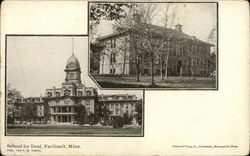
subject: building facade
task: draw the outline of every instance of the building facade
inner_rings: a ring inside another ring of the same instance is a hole
[[[43,123],[45,119],[45,110],[46,104],[44,100],[41,95],[41,97],[33,97],[17,99],[16,103],[15,104],[15,109],[16,107],[14,114],[16,123],[20,123],[24,121],[26,121],[31,122],[26,118],[33,118],[34,120],[33,122],[39,123]],[[32,113],[27,114],[28,111]],[[29,116],[31,117],[28,117]]]
[[[140,104],[141,102],[135,95],[131,95],[125,94],[124,95],[120,94],[121,95],[102,95],[98,96],[98,102],[100,106],[106,107],[109,109],[110,113],[111,120],[115,117],[119,116],[123,116],[125,113],[129,115],[129,116],[133,116],[136,115],[136,105]]]
[[[54,87],[50,89],[46,89],[44,97],[34,97],[17,99],[15,105],[16,109],[15,118],[16,123],[26,120],[25,117],[26,116],[25,111],[28,111],[27,108],[32,109],[35,114],[32,121],[36,123],[45,123],[46,119],[46,123],[55,124],[77,124],[77,115],[79,114],[79,108],[81,105],[85,107],[85,112],[80,112],[81,113],[85,113],[85,116],[95,113],[100,113],[102,105],[108,104],[108,108],[111,112],[110,117],[111,121],[113,118],[113,116],[124,115],[120,110],[118,114],[115,108],[122,108],[121,104],[122,105],[128,105],[122,110],[132,116],[135,112],[135,103],[140,104],[143,104],[138,102],[142,100],[137,98],[135,95],[118,95],[103,95],[99,96],[96,88],[91,87],[87,87],[82,83],[81,78],[81,70],[79,62],[77,58],[73,54],[67,61],[65,69],[65,80],[60,88]]]
[[[179,76],[181,75],[186,76],[208,76],[210,72],[208,62],[209,62],[210,50],[213,45],[202,41],[193,36],[188,35],[182,32],[182,25],[177,24],[174,29],[170,29],[154,25],[149,25],[149,29],[156,32],[155,37],[156,39],[160,37],[166,39],[161,43],[160,48],[161,53],[158,53],[154,58],[153,64],[154,68],[154,74],[157,75],[164,74],[167,69],[168,75]],[[100,56],[99,69],[99,74],[120,75],[134,75],[137,73],[136,60],[141,59],[140,67],[139,67],[141,75],[151,75],[151,61],[149,57],[142,54],[139,59],[132,51],[136,48],[132,49],[132,47],[135,42],[140,42],[141,38],[136,38],[135,40],[133,33],[127,32],[119,32],[115,31],[111,34],[101,37],[97,39],[97,44],[104,46],[103,51]]]

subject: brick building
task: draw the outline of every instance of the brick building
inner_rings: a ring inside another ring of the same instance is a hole
[[[210,50],[213,45],[200,40],[193,36],[185,34],[182,30],[182,25],[179,24],[175,25],[175,29],[164,28],[160,26],[152,25],[147,24],[149,29],[155,32],[155,38],[161,37],[165,39],[160,46],[162,53],[155,56],[154,63],[154,74],[160,75],[162,69],[163,73],[165,73],[166,67],[166,61],[162,61],[161,59],[168,57],[168,65],[167,67],[168,75],[179,76],[179,75],[188,76],[194,75],[197,76],[208,76],[210,72],[208,62],[209,62]],[[99,60],[99,74],[116,74],[135,75],[137,72],[136,64],[135,63],[136,57],[133,53],[131,49],[131,41],[140,42],[140,38],[134,39],[134,35],[136,32],[132,33],[128,31],[118,31],[114,30],[112,34],[97,38],[97,44],[104,47],[101,55]],[[151,71],[151,63],[148,57],[142,54],[142,60],[140,65],[140,69],[141,75],[150,75]],[[130,40],[129,43],[125,40]]]
[[[82,83],[81,78],[81,70],[79,62],[77,58],[73,54],[68,60],[64,71],[66,72],[65,80],[60,88],[53,87],[52,89],[46,89],[44,97],[34,97],[17,99],[15,105],[16,109],[15,118],[15,122],[18,123],[25,121],[25,113],[23,113],[28,107],[32,109],[36,114],[32,122],[39,123],[44,123],[45,120],[48,120],[50,124],[75,124],[77,120],[77,110],[81,104],[84,106],[86,111],[86,116],[92,113],[96,113],[100,112],[103,105],[109,104],[107,108],[112,112],[113,112],[115,108],[121,107],[120,105],[126,104],[129,108],[125,107],[123,110],[132,116],[135,112],[135,103],[140,104],[141,99],[137,99],[135,95],[122,94],[112,95],[103,95],[99,96],[96,88],[91,87],[87,87]],[[123,112],[118,114],[115,112],[110,114],[110,119],[112,120],[114,116],[123,115]],[[48,119],[45,118],[47,114]]]

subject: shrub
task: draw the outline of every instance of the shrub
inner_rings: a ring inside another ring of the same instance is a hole
[[[122,128],[124,125],[124,121],[123,117],[119,116],[118,117],[114,117],[113,121],[112,119],[112,124],[113,128]]]

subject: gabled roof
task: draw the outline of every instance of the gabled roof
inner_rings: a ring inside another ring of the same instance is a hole
[[[126,32],[113,32],[113,33],[100,37],[97,38],[98,42],[99,41],[112,37],[120,35]]]
[[[149,30],[154,31],[156,35],[164,35],[168,36],[169,39],[182,39],[191,40],[212,46],[214,46],[213,44],[205,42],[196,38],[197,37],[191,36],[189,35],[179,31],[173,29],[167,28],[160,26],[149,24],[145,24],[148,26],[146,26]],[[114,32],[110,34],[97,38],[97,41],[101,41],[112,37],[120,35],[125,33],[124,31],[122,32]]]

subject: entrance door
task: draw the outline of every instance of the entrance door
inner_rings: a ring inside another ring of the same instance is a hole
[[[182,62],[180,61],[178,61],[177,66],[177,74],[179,77],[180,73],[182,66]]]
[[[67,122],[67,116],[62,116],[62,122]]]

